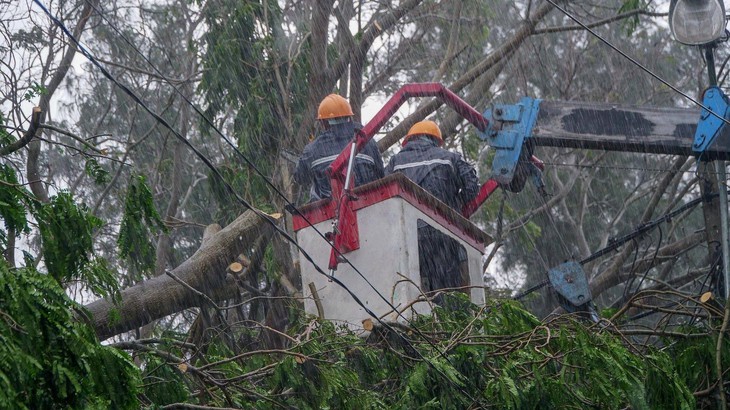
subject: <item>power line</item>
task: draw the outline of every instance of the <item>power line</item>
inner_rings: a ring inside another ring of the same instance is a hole
[[[584,164],[573,164],[542,161],[546,165],[560,167],[573,168],[596,169],[622,170],[633,171],[643,171],[661,173],[672,171],[672,168],[658,168],[636,167],[627,166],[609,165],[602,165],[594,164],[590,165]],[[680,170],[675,172],[686,174],[695,174],[696,170],[688,170],[682,171]]]
[[[83,46],[78,41],[58,19],[50,13],[46,7],[38,0],[34,0],[43,10],[79,48],[84,55],[93,65],[100,69],[103,75],[121,89],[131,98],[154,118],[158,122],[170,131],[177,138],[192,150],[195,154],[214,174],[223,184],[230,194],[248,209],[254,212],[266,221],[278,232],[299,249],[308,261],[312,263],[319,272],[329,277],[316,263],[306,251],[300,247],[292,237],[280,228],[265,214],[251,205],[235,191],[206,156],[204,155],[183,136],[176,130],[163,118],[146,105],[136,94],[125,85],[121,83],[113,76],[91,55],[90,51]],[[333,279],[348,291],[347,287],[334,277]],[[363,305],[362,307],[370,314],[376,316],[367,307]],[[362,304],[357,297],[353,295],[357,302]]]
[[[386,304],[410,325],[410,321],[384,296],[378,290],[367,278],[350,260],[328,241],[325,235],[312,224],[309,220],[258,168],[255,164],[246,157],[205,114],[158,69],[153,62],[148,59],[113,23],[106,18],[103,12],[96,7],[91,0],[86,1],[99,15],[134,51],[138,53],[157,74],[174,89],[176,93],[182,97],[186,103],[190,105],[203,120],[232,148],[235,153],[247,163],[275,192],[279,196],[299,215],[311,226],[320,237],[326,241],[345,262],[355,270],[355,271]],[[421,334],[424,339],[428,340],[425,336]]]
[[[602,42],[628,60],[633,64],[654,78],[674,91],[719,119],[726,124],[730,124],[728,120],[713,111],[708,107],[682,91],[640,63],[635,59],[617,47],[597,33],[565,9],[557,4],[552,0],[545,0],[551,5]],[[546,280],[539,283],[514,297],[512,299],[520,299],[550,283]],[[596,253],[580,262],[582,264],[604,254],[603,251],[613,247],[611,245]],[[632,169],[625,166],[624,169]]]
[[[282,230],[265,214],[251,205],[234,190],[208,158],[203,154],[175,129],[163,118],[146,105],[134,92],[125,85],[121,83],[102,66],[99,63],[93,56],[87,48],[82,45],[56,17],[52,15],[48,9],[42,4],[40,0],[33,0],[73,42],[87,59],[102,72],[103,75],[117,86],[135,102],[139,105],[159,123],[173,134],[178,139],[194,152],[197,157],[205,164],[224,185],[229,192],[235,198],[248,209],[253,211],[301,250],[307,260],[311,262],[321,271],[321,270],[306,252],[300,248],[289,234]]]
[[[90,5],[109,26],[120,35],[121,38],[147,62],[150,67],[182,97],[185,102],[190,105],[203,120],[227,143],[240,158],[244,160],[249,167],[266,182],[265,183],[269,186],[298,214],[313,228],[318,235],[328,243],[326,236],[311,223],[305,215],[301,213],[293,203],[268,179],[258,167],[235,146],[206,115],[159,70],[117,27],[105,17],[103,12],[96,7],[90,0],[86,0]],[[357,267],[343,254],[335,247],[330,244],[340,258],[344,261],[375,291],[378,296],[388,304],[390,308],[397,312],[400,317],[408,321],[377,289]]]
[[[104,76],[115,84],[155,119],[166,128],[177,138],[192,150],[199,159],[211,170],[233,197],[246,207],[262,218],[287,240],[294,245],[315,268],[317,272],[328,278],[346,291],[361,308],[369,315],[373,317],[385,328],[394,333],[399,337],[417,353],[420,359],[424,361],[445,379],[448,383],[453,385],[464,395],[474,403],[479,402],[460,386],[456,384],[445,374],[429,360],[424,357],[404,336],[387,323],[383,321],[362,302],[349,288],[336,277],[326,274],[306,251],[285,231],[284,231],[265,214],[251,205],[234,190],[215,167],[210,160],[197,149],[165,120],[150,108],[130,89],[121,83],[102,66],[95,58],[52,13],[38,0],[33,0],[73,42],[87,59],[102,72]],[[410,323],[365,277],[357,268],[347,261],[353,268],[394,311],[405,320]],[[412,328],[447,361],[455,368],[448,356],[443,352],[418,329]],[[276,192],[290,204],[292,203],[241,153],[236,149],[240,156],[264,178],[266,182],[274,188]],[[185,100],[202,115],[198,110],[186,97]],[[323,238],[324,235],[317,231]],[[225,138],[216,128],[220,135]],[[232,145],[228,139],[225,140]],[[207,118],[203,116],[209,123]]]
[[[205,122],[210,127],[231,147],[235,154],[241,158],[258,175],[263,179],[265,183],[273,189],[275,193],[285,201],[287,205],[305,220],[323,240],[328,243],[333,250],[337,253],[338,257],[351,267],[389,307],[395,311],[404,320],[409,323],[408,319],[401,314],[397,309],[367,278],[346,256],[335,247],[319,229],[315,227],[307,217],[278,189],[251,160],[242,153],[208,117],[157,68],[152,61],[151,61],[110,21],[105,16],[103,12],[96,7],[91,0],[85,0],[97,13],[134,51],[138,53],[157,74],[175,90],[176,93],[181,96],[186,103],[190,105]]]
[[[566,16],[572,20],[595,37],[635,65],[648,74],[677,93],[708,112],[725,123],[726,124],[730,124],[729,120],[711,110],[711,109],[679,89],[643,65],[623,51],[601,36],[565,9],[558,5],[552,0],[545,0],[559,10]]]
[[[657,218],[639,226],[633,231],[620,237],[609,239],[608,243],[605,247],[578,261],[581,266],[614,251],[626,243],[647,233],[662,223],[671,221],[676,216],[693,208],[703,202],[710,200],[720,194],[715,193],[694,199],[671,211]],[[512,299],[517,300],[521,299],[541,288],[546,286],[551,282],[547,279],[512,297]]]

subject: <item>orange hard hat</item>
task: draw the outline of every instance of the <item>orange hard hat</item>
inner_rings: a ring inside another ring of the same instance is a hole
[[[405,146],[409,140],[413,137],[423,135],[427,135],[437,140],[439,145],[439,146],[443,145],[443,140],[441,132],[438,126],[435,122],[428,120],[418,122],[411,127],[406,136],[401,146]]]
[[[351,107],[347,100],[341,96],[336,94],[330,94],[322,100],[319,106],[317,120],[325,120],[354,115]]]

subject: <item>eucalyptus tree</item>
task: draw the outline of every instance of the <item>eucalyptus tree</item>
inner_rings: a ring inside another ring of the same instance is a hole
[[[5,85],[2,95],[2,140],[0,147],[2,178],[0,185],[0,216],[4,223],[0,236],[3,258],[0,262],[0,279],[4,295],[0,303],[4,318],[0,330],[3,338],[0,406],[8,408],[48,408],[53,406],[134,408],[138,406],[136,394],[139,383],[139,371],[125,353],[99,344],[92,328],[75,316],[80,306],[68,297],[64,290],[79,283],[98,297],[118,297],[119,284],[109,268],[108,262],[94,249],[93,232],[103,224],[86,205],[77,200],[52,163],[46,163],[48,150],[64,150],[84,160],[90,175],[98,175],[96,158],[107,155],[74,133],[53,124],[54,98],[63,86],[77,51],[75,44],[64,41],[56,27],[28,9],[29,3],[16,3],[2,9],[2,34],[5,46],[1,47]],[[60,5],[75,36],[81,36],[86,29],[94,2]],[[84,374],[92,368],[107,368],[107,372]],[[31,117],[29,101],[38,104]],[[65,162],[57,165],[64,172]]]
[[[494,315],[479,315],[478,308],[437,312],[400,332],[373,331],[372,346],[330,324],[303,317],[295,302],[299,283],[289,246],[276,231],[286,201],[298,197],[289,177],[291,153],[296,154],[314,132],[314,112],[321,97],[334,90],[350,97],[359,117],[359,103],[372,96],[389,96],[403,82],[441,81],[480,109],[494,98],[513,99],[521,93],[545,98],[671,104],[674,96],[645,82],[617,81],[629,77],[631,67],[581,30],[567,30],[565,19],[546,2],[498,3],[407,0],[402,2],[246,1],[171,2],[145,7],[123,1],[104,5],[91,1],[59,4],[54,11],[82,37],[101,65],[145,103],[144,108],[99,73],[93,64],[73,63],[78,72],[67,72],[75,47],[56,28],[33,12],[26,18],[41,30],[17,31],[4,19],[6,37],[13,40],[1,51],[12,61],[21,49],[32,51],[25,67],[5,63],[13,88],[2,96],[13,125],[2,135],[4,168],[0,214],[5,222],[5,259],[0,282],[11,273],[40,273],[57,281],[31,284],[59,298],[58,323],[83,326],[84,321],[73,321],[69,307],[74,305],[57,291],[76,282],[100,297],[75,318],[86,319],[100,338],[116,336],[115,348],[132,352],[144,380],[138,397],[144,405],[170,407],[466,407],[499,402],[501,408],[565,404],[566,396],[591,406],[692,408],[693,392],[703,398],[713,392],[706,369],[716,367],[720,387],[728,353],[720,346],[717,365],[707,348],[663,351],[610,335],[613,326],[595,332],[569,320],[543,323],[511,304],[494,304]],[[614,156],[627,169],[616,172],[604,167],[611,155],[543,150],[552,166],[546,175],[556,193],[544,206],[513,196],[502,212],[494,200],[477,222],[498,232],[501,221],[506,250],[504,270],[538,272],[546,265],[530,249],[543,254],[585,254],[657,209],[670,209],[695,189],[686,162],[677,159]],[[650,11],[653,4],[571,2],[570,10],[596,25],[612,41],[654,57],[649,66],[669,79],[681,83],[686,74],[660,62],[662,29],[641,17],[628,37],[621,20],[639,16],[656,17]],[[454,146],[474,160],[482,160],[473,133],[438,102],[426,100],[379,141],[385,151],[402,136],[410,124],[435,112]],[[97,386],[76,387],[74,398],[133,406],[139,373],[124,355],[110,359],[128,390],[98,394]],[[620,283],[674,256],[649,243],[634,264],[625,254],[611,260]],[[29,126],[18,95],[40,101],[43,113],[55,102],[71,101],[58,111],[69,119],[40,118],[36,126],[57,133],[42,138]],[[10,239],[27,232],[42,239],[43,252],[29,252],[22,264],[15,261]],[[656,243],[678,240],[687,231],[685,220]],[[705,337],[711,332],[695,327],[680,335],[687,340]],[[107,350],[79,365],[96,368]],[[696,266],[694,258],[670,264],[678,269]],[[651,169],[675,169],[664,178],[654,178]],[[120,335],[166,318],[158,327],[147,326],[143,333]],[[3,321],[2,335],[13,334],[14,321]],[[707,304],[700,313],[712,319],[718,310]],[[169,128],[145,112],[145,107],[161,115]],[[79,330],[87,343],[94,337],[83,327]],[[20,317],[18,310],[3,307],[1,312]],[[590,273],[614,270],[597,264]],[[203,155],[195,157],[187,149],[189,143]],[[641,280],[626,289],[647,288]],[[72,346],[80,340],[64,334]],[[591,368],[588,377],[576,369]],[[659,271],[657,278],[675,278]]]

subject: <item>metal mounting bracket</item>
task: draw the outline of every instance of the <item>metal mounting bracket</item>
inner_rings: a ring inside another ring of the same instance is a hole
[[[490,110],[484,111],[484,116],[488,121],[487,130],[478,132],[478,136],[489,144],[496,151],[492,167],[492,176],[498,183],[506,185],[512,182],[525,141],[529,138],[537,119],[541,100],[523,96],[519,103],[513,105],[497,104]]]
[[[730,105],[727,97],[718,86],[713,86],[704,91],[703,105],[714,113],[723,117],[722,119],[712,113],[703,107],[697,127],[693,144],[692,149],[696,156],[700,157],[710,148],[722,131],[725,124],[724,119],[728,119],[728,109]]]
[[[600,318],[592,301],[592,297],[586,275],[581,264],[575,261],[568,261],[548,271],[549,280],[554,290],[558,293],[561,306],[569,313],[578,313],[585,314],[589,319],[595,323],[599,322]]]
[[[569,261],[549,270],[548,274],[552,287],[572,305],[578,307],[590,302],[592,298],[584,270],[578,262],[574,261]]]

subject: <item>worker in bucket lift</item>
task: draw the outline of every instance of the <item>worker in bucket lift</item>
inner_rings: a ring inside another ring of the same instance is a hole
[[[400,172],[441,201],[458,211],[478,194],[479,186],[475,169],[458,154],[441,148],[443,140],[439,126],[434,121],[422,121],[412,125],[403,142],[401,151],[392,157],[386,169],[386,174]],[[418,244],[419,262],[423,292],[430,292],[442,289],[464,287],[469,285],[469,280],[465,249],[455,240],[419,219],[418,224]]]
[[[323,99],[319,105],[317,119],[323,130],[316,138],[305,147],[296,167],[294,178],[297,183],[303,186],[311,186],[310,193],[310,202],[331,197],[331,186],[326,170],[353,138],[357,129],[361,128],[361,125],[353,121],[353,112],[350,105],[346,99],[336,94],[330,94]],[[376,143],[371,140],[363,148],[356,156],[353,170],[355,185],[358,186],[382,178],[384,174],[384,168],[382,159]]]

